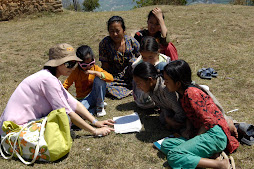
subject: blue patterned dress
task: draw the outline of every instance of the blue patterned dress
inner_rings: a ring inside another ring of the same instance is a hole
[[[140,46],[138,41],[132,37],[130,36],[125,35],[124,38],[125,38],[126,48],[125,52],[121,53],[121,52],[115,50],[114,42],[113,41],[110,37],[110,36],[105,37],[100,43],[99,46],[99,61],[103,62],[107,62],[109,65],[109,70],[104,69],[113,75],[114,79],[114,81],[110,83],[107,83],[107,93],[119,99],[121,99],[131,94],[132,92],[132,79],[131,66],[134,61],[135,61],[137,56],[139,56],[139,52]]]

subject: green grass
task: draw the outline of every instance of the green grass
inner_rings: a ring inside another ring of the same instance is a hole
[[[254,124],[253,114],[254,106],[254,78],[253,74],[254,44],[254,12],[253,7],[225,5],[192,5],[190,6],[160,6],[165,13],[165,20],[168,32],[179,53],[179,57],[189,63],[193,72],[193,80],[200,84],[207,84],[223,106],[226,111],[238,108],[240,111],[229,114],[236,120]],[[108,35],[106,23],[109,18],[114,15],[121,15],[125,20],[127,29],[125,33],[130,34],[146,26],[146,19],[148,12],[154,7],[146,7],[129,11],[109,12],[79,12],[65,11],[60,14],[54,14],[46,13],[29,16],[7,22],[0,22],[0,94],[1,98],[0,107],[0,112],[3,112],[9,98],[19,83],[26,77],[40,70],[48,58],[47,54],[50,47],[56,44],[65,42],[77,47],[82,44],[90,45],[98,57],[98,45],[102,38]],[[166,157],[152,147],[152,142],[167,136],[168,132],[161,127],[156,114],[141,115],[143,130],[139,133],[121,135],[112,133],[108,137],[98,138],[86,138],[89,133],[82,131],[76,133],[80,138],[74,140],[73,145],[68,157],[59,162],[46,164],[42,163],[35,163],[33,167],[40,168],[162,168],[166,166]],[[134,111],[144,112],[136,107],[131,96],[122,100],[105,99],[108,104],[107,116],[98,119],[105,119],[123,115],[130,114]],[[254,148],[242,144],[233,155],[236,162],[237,169],[254,169]],[[198,78],[196,72],[203,67],[212,67],[218,71],[219,77],[209,81]],[[29,168],[17,160],[5,160],[0,157],[1,168]],[[75,94],[73,86],[69,92]]]

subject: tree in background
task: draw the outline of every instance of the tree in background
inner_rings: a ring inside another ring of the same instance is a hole
[[[137,5],[133,8],[145,7],[143,6],[158,5],[186,5],[187,1],[185,0],[133,0],[134,3],[135,1]]]
[[[141,7],[153,5],[153,0],[134,0],[132,1],[137,3],[135,4],[138,4],[133,8],[140,8]]]
[[[84,7],[84,11],[92,11],[100,6],[99,1],[100,0],[84,0],[83,5]]]
[[[82,9],[78,0],[61,0],[62,2],[63,8],[70,10],[81,11]]]
[[[77,11],[78,9],[78,1],[77,0],[73,0],[73,2],[74,10]]]
[[[231,0],[231,3],[235,5],[243,5],[254,6],[254,0]]]

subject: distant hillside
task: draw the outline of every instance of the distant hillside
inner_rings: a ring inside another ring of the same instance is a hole
[[[132,9],[135,5],[137,3],[133,3],[133,1],[131,0],[123,0],[125,1],[121,0],[99,0],[100,6],[99,8],[94,11],[126,11]],[[73,4],[73,0],[62,0],[62,1],[64,8],[66,8],[72,4]],[[80,5],[82,6],[82,4],[84,0],[79,0]]]
[[[132,9],[137,4],[132,1],[134,0],[99,0],[100,6],[99,8],[94,11],[126,11]],[[198,4],[228,4],[233,2],[235,0],[186,0],[187,2],[186,6],[187,5]],[[62,1],[64,8],[66,8],[73,3],[73,0],[62,0]],[[252,0],[246,0],[246,2],[248,5],[252,5],[254,4],[250,1]],[[81,7],[84,0],[79,0]]]
[[[121,0],[101,0],[99,1],[100,5],[100,8],[95,10],[98,11],[124,11],[132,9],[136,4],[135,2],[134,4],[132,0],[123,0],[125,1]]]

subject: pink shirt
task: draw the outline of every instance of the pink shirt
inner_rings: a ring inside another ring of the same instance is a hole
[[[47,70],[44,69],[32,75],[31,75],[23,80],[16,89],[10,98],[5,109],[0,118],[0,123],[1,127],[2,125],[4,121],[12,121],[17,124],[21,125],[28,122],[28,121],[44,117],[46,116],[53,110],[61,108],[65,108],[68,115],[71,112],[75,112],[77,103],[77,101],[69,92],[65,90],[60,81]],[[2,134],[2,127],[0,128],[0,134]]]

